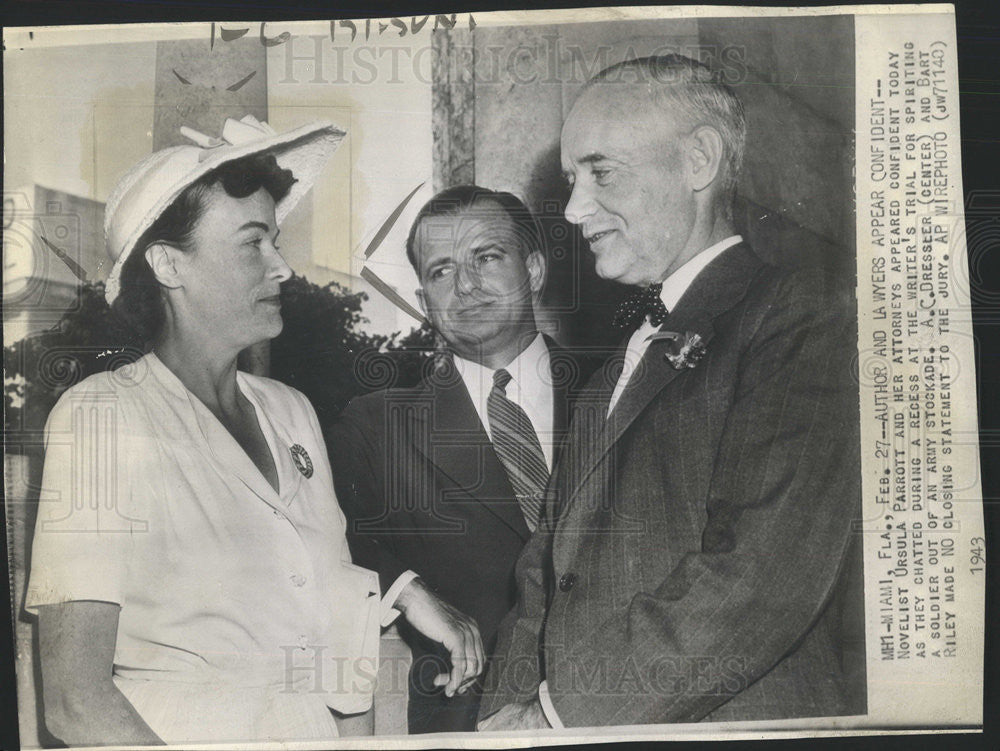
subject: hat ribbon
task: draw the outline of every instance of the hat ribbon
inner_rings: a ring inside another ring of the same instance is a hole
[[[180,133],[204,149],[212,149],[223,145],[241,146],[270,137],[277,135],[276,131],[265,122],[260,121],[251,115],[247,115],[240,120],[227,118],[223,126],[221,138],[216,138],[200,132],[187,126],[181,126]],[[209,152],[205,152],[200,159],[207,158]]]

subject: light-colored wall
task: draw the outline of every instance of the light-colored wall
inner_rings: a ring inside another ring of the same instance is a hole
[[[396,206],[421,182],[430,182],[432,173],[431,106],[429,33],[401,38],[388,35],[366,41],[359,35],[352,44],[344,32],[331,43],[327,24],[299,27],[290,42],[268,50],[268,90],[270,122],[277,130],[314,119],[328,119],[349,132],[329,166],[316,185],[311,198],[289,216],[283,229],[283,249],[291,266],[311,281],[322,285],[333,280],[370,296],[362,311],[371,322],[366,329],[381,333],[407,331],[416,323],[360,278],[364,249]],[[405,267],[404,232],[396,231],[388,237],[379,255]],[[397,230],[408,229],[402,220]]]
[[[97,43],[84,46],[8,49],[4,55],[5,165],[4,190],[33,183],[104,202],[119,174],[151,151],[155,62],[155,46],[148,43],[112,44]]]
[[[407,332],[415,323],[360,278],[364,248],[396,205],[414,188],[432,176],[430,27],[416,35],[348,39],[346,32],[330,42],[328,24],[296,25],[290,42],[267,49],[268,119],[278,131],[316,119],[330,119],[350,133],[311,195],[286,219],[282,248],[295,271],[319,285],[334,281],[371,296],[363,311],[371,322],[361,327],[374,333]],[[122,172],[152,151],[156,72],[156,41],[107,43],[99,30],[66,36],[57,45],[32,48],[27,41],[6,50],[4,63],[5,161],[4,190],[32,194],[36,184],[104,202]],[[85,248],[82,261],[90,277],[103,278],[111,266],[103,248]],[[402,243],[405,233],[395,232],[381,254],[405,264]],[[202,40],[208,55],[209,25],[202,29],[179,28],[178,38]],[[163,26],[158,35],[165,39],[170,28]]]
[[[4,192],[22,192],[33,200],[35,184],[96,201],[105,202],[118,176],[139,159],[149,154],[152,146],[155,46],[148,43],[8,49],[4,55]],[[103,247],[89,243],[71,250],[91,278],[104,278],[111,266]],[[33,206],[34,212],[45,213],[46,206]]]

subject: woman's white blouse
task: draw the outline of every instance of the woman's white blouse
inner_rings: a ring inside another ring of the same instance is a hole
[[[33,546],[27,608],[76,600],[107,601],[121,605],[114,669],[116,683],[164,740],[296,739],[336,734],[327,705],[349,714],[369,708],[377,665],[380,607],[377,575],[351,564],[345,537],[345,520],[336,500],[327,455],[315,413],[304,395],[273,380],[238,373],[238,388],[253,405],[277,469],[280,490],[276,493],[229,432],[156,356],[150,353],[129,367],[90,377],[65,393],[51,413],[46,429],[46,456]]]

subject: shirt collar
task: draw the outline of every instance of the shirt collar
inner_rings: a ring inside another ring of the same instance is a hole
[[[512,362],[503,367],[510,373],[514,382],[523,390],[533,394],[543,386],[547,387],[549,378],[548,358],[549,353],[542,334],[538,333],[527,347],[518,354]],[[477,363],[455,355],[454,360],[456,368],[463,380],[470,394],[477,394],[492,389],[494,370]]]
[[[292,462],[288,449],[291,443],[286,431],[276,430],[258,393],[252,377],[240,371],[236,372],[237,388],[253,405],[258,423],[278,472],[279,492],[275,491],[238,442],[215,415],[204,404],[153,351],[144,357],[160,384],[175,397],[187,405],[186,416],[190,426],[199,432],[212,456],[247,485],[249,489],[272,507],[276,507],[279,499],[287,506],[291,501],[301,482],[300,474]]]
[[[660,295],[661,300],[668,311],[672,311],[700,272],[713,260],[727,249],[741,242],[743,238],[739,235],[732,235],[700,252],[667,278],[663,283]]]

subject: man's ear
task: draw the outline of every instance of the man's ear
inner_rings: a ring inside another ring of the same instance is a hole
[[[145,257],[158,283],[167,288],[174,289],[183,286],[177,257],[183,252],[174,246],[167,243],[158,242],[150,245],[145,252]]]
[[[533,299],[537,302],[545,283],[547,270],[547,264],[546,259],[543,253],[539,251],[533,251],[526,256],[525,261],[525,265],[528,272],[529,285],[531,290]]]
[[[696,128],[688,137],[688,155],[692,190],[700,191],[709,187],[720,175],[724,153],[723,139],[717,129],[707,125],[703,125]]]

